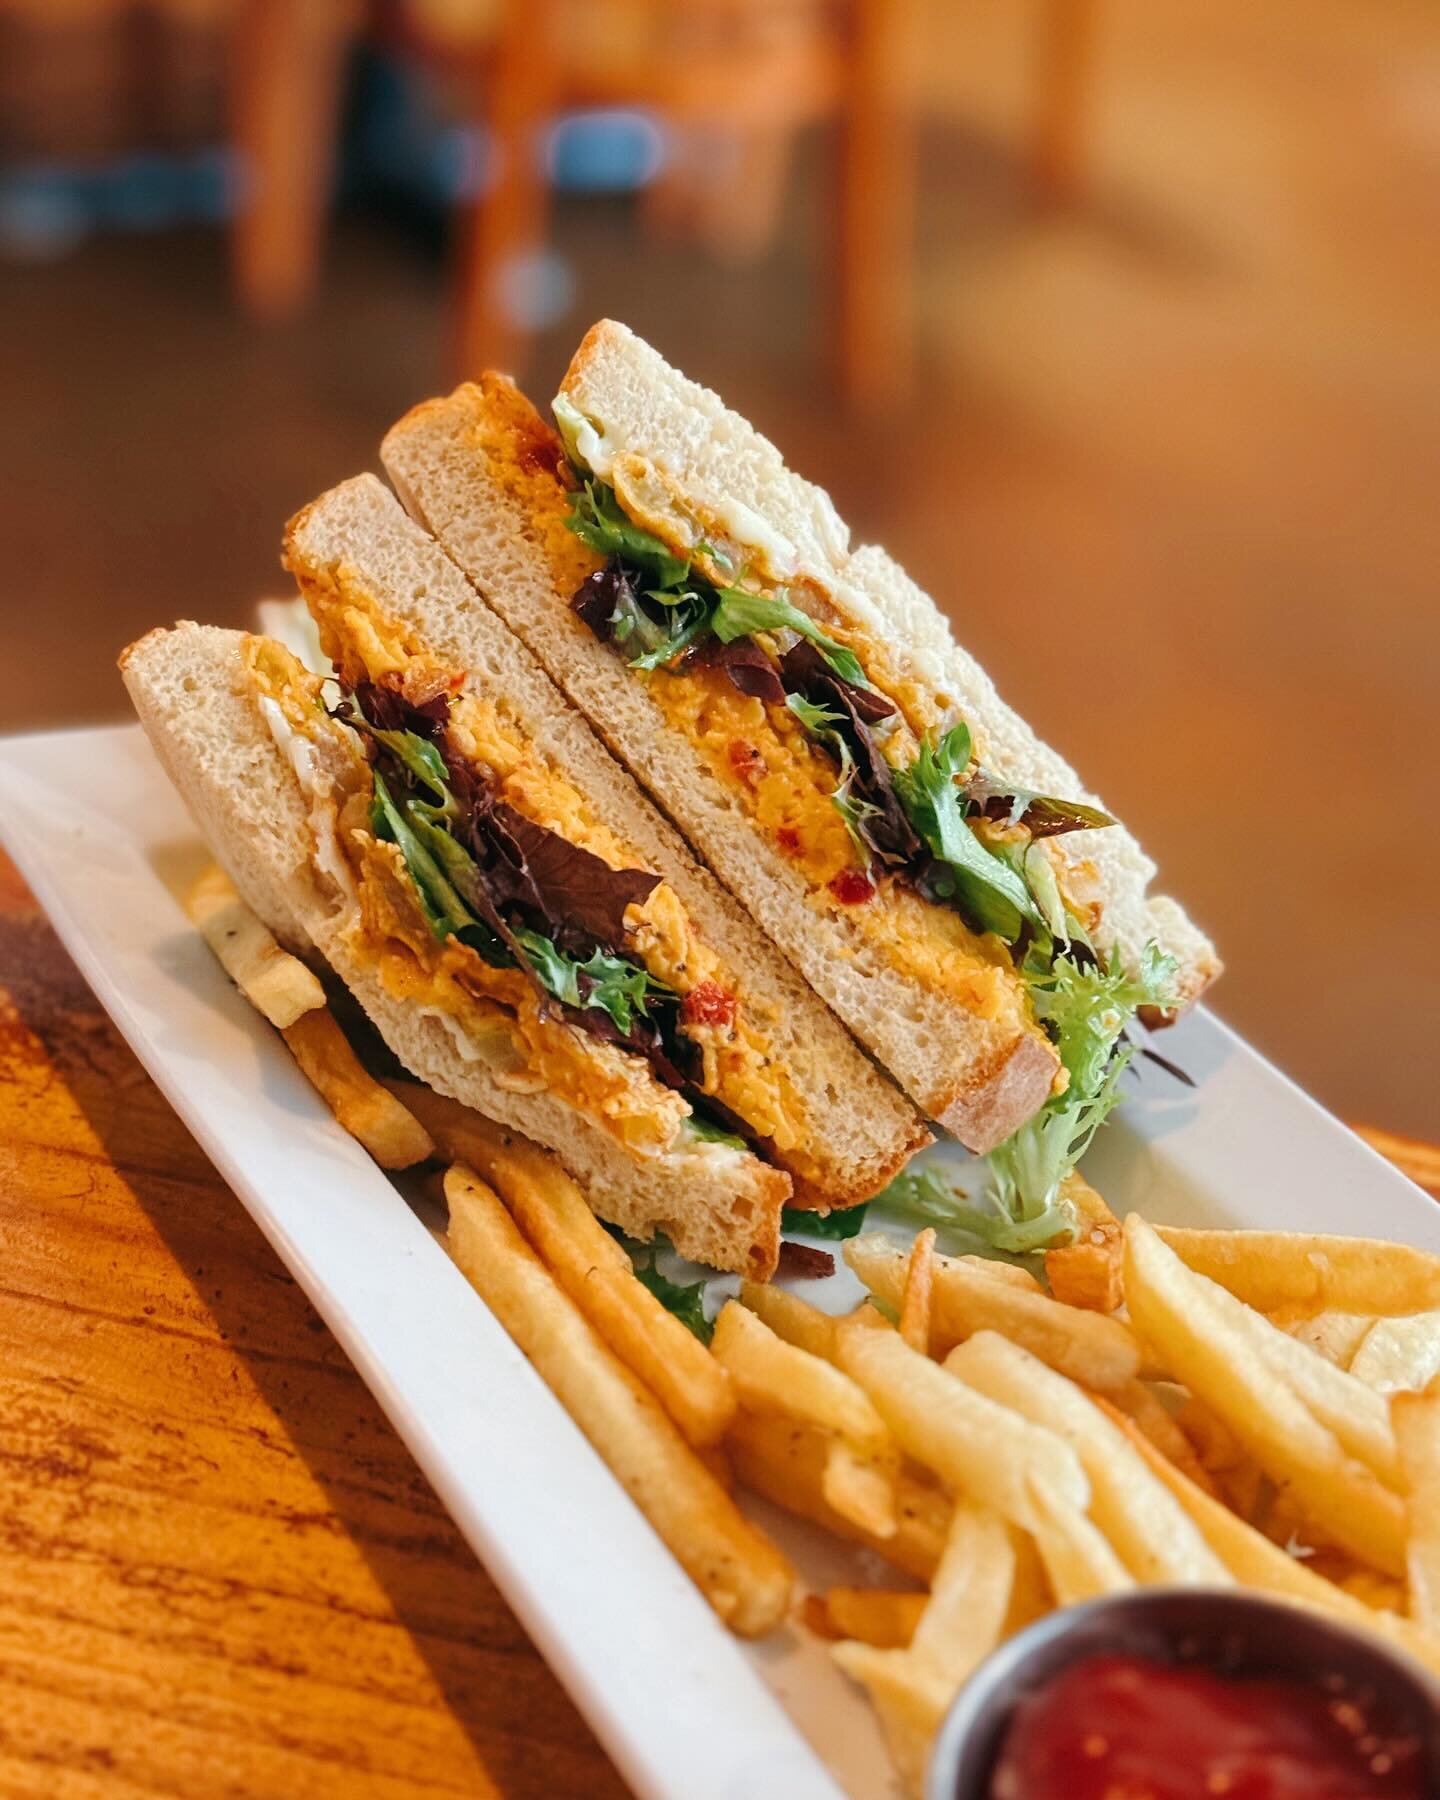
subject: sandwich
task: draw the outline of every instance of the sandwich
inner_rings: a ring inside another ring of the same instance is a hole
[[[774,445],[623,326],[604,321],[589,332],[563,380],[551,426],[506,378],[491,375],[414,409],[385,437],[382,460],[404,504],[441,542],[728,887],[926,1117],[992,1160],[1011,1213],[1050,1216],[1059,1187],[1116,1096],[1127,1026],[1175,1018],[1220,971],[1213,947],[1172,900],[1148,893],[1154,864],[1063,761],[1003,701],[932,602],[881,549],[853,549],[828,495],[787,469]]]
[[[930,1135],[914,1108],[866,1057],[727,892],[703,869],[511,632],[378,480],[363,476],[328,493],[291,522],[285,549],[337,678],[316,676],[274,640],[189,625],[150,634],[123,656],[122,673],[151,740],[241,895],[288,948],[321,960],[353,993],[398,1061],[422,1082],[553,1149],[604,1217],[638,1238],[663,1232],[686,1257],[763,1278],[774,1269],[784,1205],[849,1206],[880,1189]]]

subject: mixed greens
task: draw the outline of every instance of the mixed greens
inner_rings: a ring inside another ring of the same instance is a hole
[[[704,544],[688,559],[630,520],[610,487],[580,471],[568,526],[606,562],[573,597],[576,614],[639,670],[677,669],[702,659],[723,669],[740,692],[786,708],[838,769],[831,802],[843,821],[870,891],[876,863],[912,882],[924,897],[953,907],[974,930],[1002,939],[1028,991],[1036,1017],[1056,1046],[1068,1085],[990,1156],[990,1205],[973,1207],[931,1172],[899,1176],[881,1198],[891,1207],[966,1234],[999,1253],[1024,1254],[1064,1238],[1072,1228],[1061,1186],[1119,1098],[1118,1083],[1133,1054],[1125,1034],[1140,1008],[1171,1005],[1175,964],[1150,945],[1132,978],[1097,949],[1062,894],[1052,863],[1039,839],[1114,824],[1099,808],[1014,787],[975,765],[971,733],[963,722],[924,742],[905,766],[892,765],[882,746],[899,722],[898,708],[869,684],[858,658],[780,594],[754,593],[727,557]],[[697,564],[733,573],[735,585],[716,585]],[[792,1227],[816,1234],[814,1217]]]

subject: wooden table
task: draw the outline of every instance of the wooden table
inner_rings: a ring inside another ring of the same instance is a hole
[[[622,1797],[627,1791],[324,1325],[107,1020],[8,862],[0,860],[0,1795],[60,1800],[167,1794],[181,1800],[297,1800],[435,1795]]]
[[[8,862],[0,857],[0,1707],[0,1795],[87,1800],[162,1793],[183,1800],[289,1800],[453,1794],[605,1800],[626,1790],[334,1341],[103,1014]],[[1440,1152],[1390,1139],[1384,1147],[1440,1191]]]

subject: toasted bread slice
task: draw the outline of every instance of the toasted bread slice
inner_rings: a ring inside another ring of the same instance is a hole
[[[121,671],[149,739],[215,854],[247,902],[292,950],[323,957],[352,991],[395,1055],[419,1080],[552,1148],[586,1191],[599,1214],[639,1238],[663,1231],[683,1254],[706,1263],[764,1277],[777,1261],[779,1213],[792,1188],[788,1176],[744,1150],[696,1140],[675,1128],[686,1108],[632,1056],[555,1021],[549,1049],[583,1077],[586,1069],[652,1146],[643,1151],[614,1129],[615,1120],[535,1077],[513,1010],[498,1001],[478,1000],[461,1013],[449,1010],[446,991],[400,942],[374,930],[363,884],[336,833],[365,838],[352,810],[341,820],[336,811],[358,795],[362,820],[369,773],[351,734],[324,718],[296,663],[280,647],[242,633],[184,623],[150,633],[122,655]],[[310,730],[294,730],[294,697],[279,687],[288,678],[311,697]]]
[[[642,680],[572,612],[569,601],[599,560],[565,528],[571,503],[563,447],[547,424],[506,379],[492,375],[415,409],[388,433],[381,455],[411,513],[431,528],[733,891],[920,1108],[977,1151],[994,1147],[1045,1102],[1057,1071],[1053,1047],[1033,1022],[1018,976],[972,940],[947,957],[931,922],[878,943],[860,910],[834,904],[765,822],[693,723],[737,741],[764,716],[759,703],[676,702],[672,676]],[[847,531],[824,492],[792,474],[766,439],[622,327],[605,322],[587,336],[562,390],[578,455],[624,490],[627,511],[678,548],[723,544],[732,562],[788,587],[791,599],[856,646],[886,692],[903,697],[907,718],[919,732],[967,720],[986,768],[1003,781],[1096,804],[1071,771],[1003,702],[932,603],[880,549],[849,551]],[[1089,916],[1097,942],[1134,967],[1148,941],[1176,957],[1178,999],[1187,1005],[1220,970],[1212,947],[1172,900],[1147,896],[1153,866],[1122,826],[1047,840],[1045,850]]]
[[[791,1174],[800,1203],[829,1207],[850,1205],[872,1196],[930,1136],[912,1105],[874,1066],[727,891],[702,867],[496,612],[481,603],[461,570],[374,477],[363,476],[342,484],[300,513],[286,532],[286,557],[317,622],[324,650],[348,679],[375,679],[399,661],[430,672],[425,679],[460,690],[455,717],[512,804],[618,867],[641,867],[663,877],[663,887],[647,902],[634,945],[653,974],[687,996],[682,1018],[693,1012],[699,1023],[681,1027],[704,1052],[704,1089],[761,1141],[766,1157]],[[702,1019],[708,1005],[733,1016],[709,1026]]]

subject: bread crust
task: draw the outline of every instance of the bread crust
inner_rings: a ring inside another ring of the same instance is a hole
[[[640,1238],[662,1230],[687,1257],[764,1280],[778,1257],[780,1212],[792,1189],[787,1175],[749,1155],[706,1151],[648,1158],[629,1151],[581,1110],[548,1093],[516,1092],[500,1084],[486,1062],[463,1060],[443,1023],[386,991],[374,969],[353,948],[345,907],[316,879],[308,801],[260,713],[241,655],[245,634],[183,622],[172,629],[153,631],[122,654],[121,670],[144,729],[212,850],[248,904],[297,953],[323,957],[350,988],[396,1057],[421,1081],[548,1146],[583,1187],[598,1214]]]

